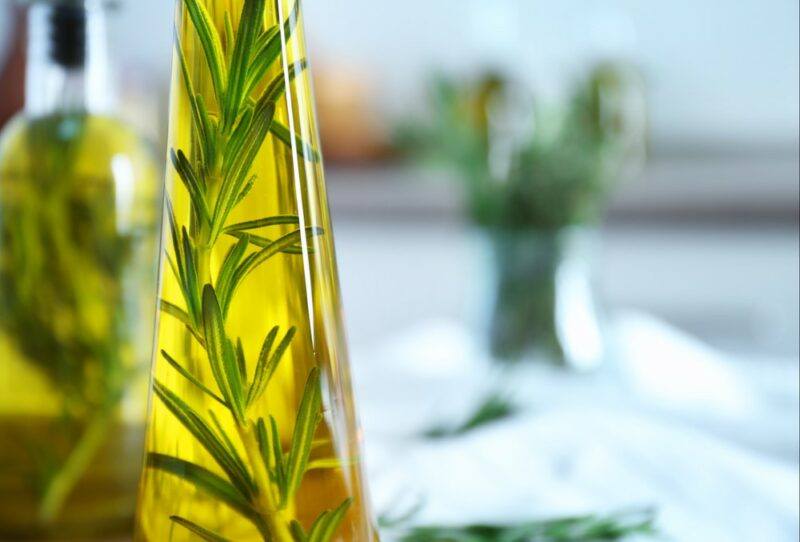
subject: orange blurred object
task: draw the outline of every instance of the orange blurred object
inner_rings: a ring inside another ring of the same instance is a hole
[[[377,112],[376,93],[369,76],[356,68],[326,65],[315,74],[316,95],[323,150],[327,161],[353,164],[373,162],[391,156],[390,132],[387,124]]]

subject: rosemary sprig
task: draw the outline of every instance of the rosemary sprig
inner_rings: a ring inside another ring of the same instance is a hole
[[[622,541],[635,536],[640,538],[654,538],[658,535],[655,513],[650,509],[605,516],[597,515],[589,515],[504,525],[477,525],[454,527],[427,526],[411,528],[400,534],[397,538],[400,542],[599,542]]]
[[[513,416],[519,411],[517,405],[502,393],[496,392],[486,397],[469,417],[459,424],[453,426],[439,425],[432,427],[424,432],[423,436],[430,439],[438,439],[459,436],[479,428]]]
[[[206,452],[224,475],[180,458],[151,452],[147,466],[179,478],[232,509],[253,524],[266,542],[328,542],[333,538],[351,506],[350,498],[316,518],[307,533],[291,515],[289,507],[309,469],[321,467],[319,461],[309,464],[315,433],[323,418],[319,368],[312,368],[307,376],[288,450],[283,449],[277,419],[254,416],[253,408],[269,389],[269,384],[297,332],[294,326],[282,333],[277,326],[267,331],[251,376],[241,340],[228,335],[225,322],[239,287],[252,272],[279,254],[302,254],[310,251],[302,242],[325,233],[316,227],[301,229],[298,216],[272,216],[230,224],[229,215],[248,195],[257,178],[249,173],[252,163],[269,134],[307,160],[316,162],[320,155],[307,143],[291,136],[290,131],[275,118],[276,103],[283,98],[286,88],[306,66],[305,59],[292,63],[288,76],[262,81],[279,58],[284,44],[295,29],[300,11],[297,2],[281,27],[264,28],[265,0],[244,0],[237,30],[229,13],[224,14],[224,36],[220,36],[202,0],[183,0],[202,51],[214,91],[216,106],[212,112],[201,95],[195,92],[182,45],[176,34],[177,57],[184,87],[190,101],[195,155],[188,155],[182,148],[169,151],[172,165],[190,199],[190,228],[179,227],[170,200],[167,204],[171,249],[166,258],[180,288],[184,305],[161,299],[161,311],[180,322],[200,347],[214,380],[213,390],[169,352],[161,350],[161,356],[177,374],[229,414],[236,431],[228,433],[212,409],[206,417],[158,379],[154,382],[155,395]],[[226,538],[185,517],[171,516],[172,521],[202,540],[224,542]],[[222,237],[237,240],[229,249],[215,278],[211,273],[210,255]],[[297,228],[272,240],[253,232],[278,226]]]

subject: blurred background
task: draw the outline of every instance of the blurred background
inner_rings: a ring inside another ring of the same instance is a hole
[[[459,385],[483,394],[488,386],[449,377],[476,370],[497,311],[496,292],[504,270],[493,233],[510,227],[475,210],[485,199],[468,177],[485,169],[488,177],[508,179],[527,155],[533,172],[569,143],[585,141],[560,157],[569,164],[608,144],[624,143],[609,174],[606,153],[575,175],[602,178],[602,188],[590,195],[591,219],[568,217],[546,229],[550,232],[578,225],[591,231],[590,249],[580,249],[581,277],[570,306],[591,313],[577,332],[578,348],[588,342],[595,324],[616,341],[598,363],[622,373],[627,385],[615,389],[596,373],[571,380],[550,372],[531,376],[537,402],[596,414],[600,405],[614,405],[619,412],[656,413],[644,422],[609,418],[595,424],[618,428],[633,425],[627,453],[649,444],[673,450],[674,467],[664,467],[662,456],[639,455],[680,477],[708,477],[700,490],[672,490],[630,470],[632,495],[610,495],[607,490],[560,493],[549,500],[528,496],[527,507],[543,514],[583,510],[597,502],[610,506],[653,502],[664,511],[681,540],[791,540],[797,529],[799,296],[798,210],[798,2],[789,0],[635,2],[631,1],[450,0],[390,2],[308,0],[304,2],[349,335],[367,435],[389,419],[407,435],[418,430],[414,422],[389,417],[392,407],[379,379],[403,363],[409,372],[397,378],[429,414],[445,400],[430,397]],[[115,46],[122,111],[142,132],[163,148],[170,67],[172,3],[161,0],[122,2],[110,33]],[[0,3],[0,124],[22,104],[22,40],[11,3]],[[432,503],[431,520],[441,521],[435,487],[409,489],[386,475],[387,446],[368,444],[378,508],[400,493],[425,493]],[[750,472],[738,486],[742,498],[722,497],[724,476],[679,461],[699,449],[739,473]],[[737,535],[714,526],[761,490],[763,513],[736,525]],[[599,135],[589,143],[563,128],[580,112],[597,115]],[[521,437],[522,427],[492,438],[557,439],[540,424]],[[604,463],[602,454],[576,470],[628,466],[626,458]],[[688,509],[718,501],[705,524]],[[643,402],[622,406],[619,398],[635,387]],[[460,486],[462,475],[427,484]],[[561,427],[573,418],[543,420],[544,427]],[[419,470],[438,452],[419,452]],[[474,519],[467,500],[460,502],[463,517]],[[608,110],[623,120],[609,129]],[[464,145],[455,149],[443,143],[457,140]],[[462,110],[478,107],[477,117]],[[580,294],[591,283],[591,296]]]
[[[640,70],[646,89],[650,159],[639,177],[615,188],[603,228],[604,250],[598,262],[599,290],[610,305],[647,310],[721,347],[747,354],[796,356],[798,351],[797,223],[798,219],[798,2],[786,0],[727,2],[717,1],[644,4],[624,1],[414,1],[397,4],[351,0],[344,4],[309,0],[305,6],[328,169],[328,185],[337,227],[350,335],[355,342],[375,338],[429,316],[467,317],[471,278],[458,271],[472,249],[460,209],[460,187],[442,171],[431,171],[398,159],[392,144],[397,122],[429,111],[426,95],[432,75],[441,72],[457,77],[475,77],[490,69],[526,83],[543,100],[563,99],[570,87],[595,61],[625,60]],[[132,120],[151,138],[163,141],[169,70],[171,2],[143,0],[124,4],[110,32],[117,56],[122,103]],[[0,9],[0,58],[7,62],[2,87],[4,112],[21,104],[22,71],[15,68],[12,5],[5,1]],[[413,246],[424,265],[405,268],[404,247]],[[432,285],[425,276],[435,268],[449,280]],[[377,292],[394,297],[381,303],[393,310],[380,309],[373,303]],[[365,250],[380,238],[379,254]]]

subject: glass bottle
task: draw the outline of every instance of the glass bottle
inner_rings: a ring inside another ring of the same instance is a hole
[[[602,361],[606,346],[604,339],[602,318],[593,294],[592,258],[596,235],[589,227],[561,227],[554,231],[531,229],[513,229],[493,228],[486,233],[491,248],[494,286],[489,334],[490,351],[496,360],[506,363],[525,361],[548,363],[578,371],[594,370]]]
[[[146,465],[141,482],[135,540],[144,541],[230,540],[235,541],[376,541],[362,469],[359,438],[342,323],[337,272],[299,4],[294,0],[177,0],[164,247],[161,266],[160,315],[146,443]]]
[[[0,540],[97,540],[132,532],[146,411],[148,363],[151,355],[154,320],[160,184],[150,148],[126,125],[114,117],[105,34],[105,9],[101,1],[53,1],[30,4],[25,110],[9,123],[0,140]]]

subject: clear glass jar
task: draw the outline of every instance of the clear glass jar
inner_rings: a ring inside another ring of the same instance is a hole
[[[538,361],[581,370],[594,368],[601,363],[605,352],[602,321],[595,299],[592,281],[592,254],[596,240],[596,232],[584,228],[566,227],[554,231],[501,229],[488,230],[487,237],[493,257],[493,305],[489,330],[490,346],[493,357],[502,361]]]

